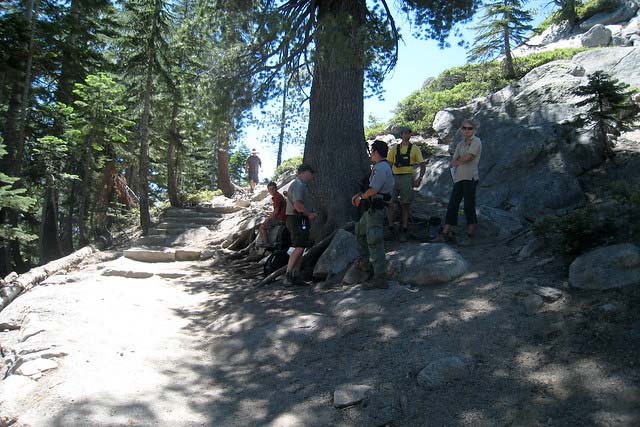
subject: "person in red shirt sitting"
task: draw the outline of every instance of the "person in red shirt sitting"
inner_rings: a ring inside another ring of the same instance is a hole
[[[286,202],[282,194],[278,193],[276,183],[272,181],[267,186],[267,190],[272,197],[273,205],[273,210],[260,225],[259,229],[263,247],[269,244],[268,235],[269,230],[276,225],[285,222],[286,218]]]

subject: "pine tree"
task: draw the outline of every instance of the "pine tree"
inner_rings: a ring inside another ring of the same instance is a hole
[[[587,113],[582,117],[586,120],[590,121],[600,140],[605,142],[605,154],[609,157],[614,156],[613,148],[614,142],[608,135],[618,136],[622,130],[628,130],[630,124],[638,112],[638,106],[630,100],[631,95],[628,91],[628,85],[613,79],[605,71],[596,71],[588,77],[588,83],[575,89],[575,94],[586,98],[579,102],[577,106],[589,106]]]
[[[125,66],[128,89],[139,111],[138,121],[139,145],[137,185],[140,204],[140,225],[144,235],[148,234],[150,225],[149,176],[151,169],[149,153],[151,141],[160,142],[153,134],[154,96],[162,86],[166,87],[170,80],[167,36],[170,34],[172,16],[165,1],[159,0],[128,0],[124,2],[125,20],[122,25],[124,34],[119,43],[121,50],[121,61]]]
[[[26,195],[26,188],[13,187],[18,178],[12,177],[4,173],[0,172],[0,209],[9,209],[23,213],[29,213],[36,203],[35,199]],[[4,247],[8,242],[16,240],[22,243],[26,243],[30,241],[35,240],[37,236],[16,226],[12,226],[8,224],[0,224],[0,247]],[[0,141],[0,159],[4,158],[7,152],[1,138]]]
[[[526,36],[533,28],[529,24],[532,20],[530,12],[523,9],[523,3],[519,0],[501,0],[493,3],[488,3],[483,6],[484,13],[477,26],[473,27],[477,33],[468,57],[470,61],[480,61],[493,59],[500,55],[504,55],[505,78],[514,78],[516,74],[512,52],[512,46],[520,44],[526,40]]]

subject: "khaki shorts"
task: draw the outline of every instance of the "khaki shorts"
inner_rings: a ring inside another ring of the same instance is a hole
[[[413,174],[408,174],[394,175],[395,187],[394,196],[399,199],[400,204],[408,204],[412,202],[414,198],[415,193],[413,189],[413,183],[414,181]]]

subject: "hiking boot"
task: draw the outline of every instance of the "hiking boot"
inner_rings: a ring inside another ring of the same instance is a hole
[[[365,290],[386,289],[389,287],[387,278],[383,275],[377,275],[370,280],[362,284],[362,288]]]
[[[399,233],[398,238],[399,242],[406,242],[408,238],[408,231],[406,228],[402,228]]]
[[[309,286],[309,283],[303,280],[298,276],[293,276],[289,273],[288,272],[282,282],[284,286]]]

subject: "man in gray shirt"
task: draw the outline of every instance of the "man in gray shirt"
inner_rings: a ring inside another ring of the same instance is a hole
[[[355,228],[359,258],[357,268],[369,272],[373,271],[373,280],[368,281],[363,284],[363,289],[367,290],[374,289],[384,289],[388,288],[386,273],[387,268],[384,245],[384,221],[388,204],[394,189],[394,178],[390,164],[386,159],[388,152],[388,146],[384,141],[376,140],[371,146],[371,159],[374,164],[369,177],[369,188],[363,193],[358,193],[352,197],[352,204],[357,207],[367,203],[367,208]]]
[[[311,223],[315,220],[316,216],[313,205],[313,200],[307,184],[314,176],[314,171],[310,165],[302,163],[297,170],[297,177],[290,186],[287,193],[286,221],[286,225],[291,237],[291,243],[294,249],[289,258],[288,262],[286,275],[282,283],[287,286],[296,285],[308,285],[300,278],[300,270],[302,262],[302,256],[305,249],[311,246],[309,236]]]

